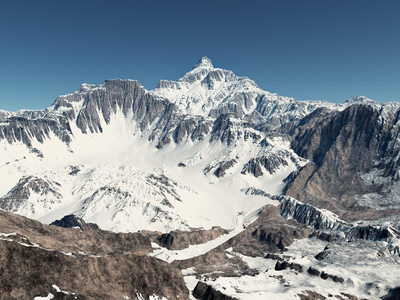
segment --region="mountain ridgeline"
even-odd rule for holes
[[[250,174],[256,177],[272,173],[294,162],[295,170],[282,181],[286,184],[281,192],[316,206],[329,209],[344,218],[355,219],[386,217],[398,211],[399,206],[394,195],[398,193],[399,168],[399,127],[400,105],[396,103],[378,103],[360,95],[341,104],[316,101],[300,101],[263,91],[250,78],[237,76],[231,71],[215,68],[207,57],[203,57],[193,69],[177,81],[160,81],[155,91],[148,91],[135,80],[108,79],[100,85],[84,84],[74,93],[58,97],[48,109],[35,111],[1,112],[0,140],[6,149],[6,154],[12,151],[14,145],[25,145],[30,154],[46,160],[44,146],[48,140],[57,139],[63,143],[69,152],[75,152],[74,146],[78,135],[88,136],[101,135],[106,128],[115,126],[115,119],[122,119],[132,124],[126,134],[133,136],[138,134],[159,150],[172,145],[197,144],[204,140],[210,143],[221,142],[231,153],[244,142],[249,140],[258,147],[259,151],[242,164],[235,156],[230,159],[222,157],[209,164],[204,173],[211,169],[216,177],[230,176],[228,169],[239,168],[242,174]],[[0,207],[7,209],[13,208],[8,199],[16,196],[10,189],[0,200]],[[287,141],[288,147],[283,150],[272,141],[275,135]],[[25,182],[15,182],[14,191]],[[118,137],[108,143],[118,143]],[[372,174],[377,174],[377,179],[371,180]]]
[[[83,84],[76,92],[58,97],[49,108],[34,111],[0,112],[0,225],[1,266],[8,271],[0,276],[5,283],[0,291],[13,299],[29,299],[37,295],[67,299],[189,299],[188,288],[197,299],[249,299],[253,297],[277,299],[377,299],[384,295],[396,295],[396,273],[400,259],[400,103],[379,103],[360,95],[339,104],[320,101],[299,101],[262,90],[250,78],[237,76],[231,71],[214,67],[210,59],[203,57],[189,72],[176,81],[161,80],[154,90],[148,91],[136,80],[109,79],[99,85]],[[53,269],[58,276],[50,276]]]

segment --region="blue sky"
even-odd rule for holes
[[[275,0],[249,1],[223,0],[202,1],[198,0],[172,1],[95,0],[41,1],[1,0],[0,8],[0,109],[10,110],[43,108],[49,106],[58,95],[73,92],[83,83],[99,83],[112,77],[137,79],[148,89],[154,88],[159,79],[177,79],[192,67],[201,56],[209,56],[216,66],[233,70],[236,74],[250,77],[263,89],[299,99],[322,99],[339,102],[356,95],[364,95],[380,101],[400,101],[400,0]]]

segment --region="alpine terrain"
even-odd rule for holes
[[[50,107],[42,110],[0,111],[0,299],[360,299],[400,299],[400,103],[379,103],[361,95],[337,104],[321,101],[299,101],[262,90],[250,78],[237,76],[231,71],[214,67],[210,59],[203,57],[189,72],[176,81],[162,80],[154,90],[148,91],[136,80],[109,79],[99,85],[85,84],[71,94],[59,96]]]

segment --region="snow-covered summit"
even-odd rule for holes
[[[204,68],[214,68],[212,61],[207,57],[205,56],[201,58],[198,62],[193,68],[193,69]]]
[[[349,99],[345,101],[345,104],[349,105],[357,103],[358,104],[363,103],[361,104],[366,104],[370,103],[370,104],[374,103],[378,103],[377,102],[365,96],[359,95],[361,96],[356,96]]]
[[[155,95],[163,97],[178,105],[183,112],[198,115],[217,115],[212,111],[217,110],[221,112],[231,112],[240,115],[249,113],[256,108],[256,96],[263,92],[253,81],[246,77],[241,77],[236,75],[231,71],[214,67],[210,59],[206,57],[202,57],[192,69],[177,81],[161,80],[156,89],[152,91]]]
[[[268,122],[272,119],[275,119],[271,122],[278,126],[290,121],[297,120],[310,113],[317,108],[324,107],[335,109],[335,105],[319,101],[297,101],[290,97],[284,97],[277,94],[262,90],[255,82],[247,77],[238,76],[229,70],[214,67],[210,59],[206,57],[202,57],[196,65],[187,73],[177,81],[161,80],[156,88],[151,92],[155,95],[165,98],[174,103],[179,107],[181,111],[188,114],[205,116],[216,118],[222,114],[231,113],[239,117],[247,117],[253,120],[259,120]]]

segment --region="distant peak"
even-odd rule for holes
[[[211,60],[207,57],[205,56],[201,58],[198,62],[193,68],[193,69],[200,68],[213,68],[213,64]]]
[[[375,101],[365,96],[357,96],[353,97],[345,101],[345,103],[351,104],[354,103],[368,103],[375,102]]]

